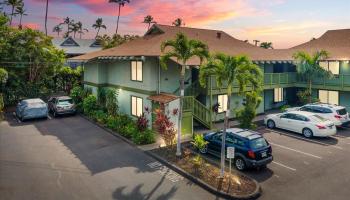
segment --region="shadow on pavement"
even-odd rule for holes
[[[23,130],[25,133],[26,127],[24,126],[34,126],[39,131],[41,135],[49,135],[57,137],[87,168],[93,174],[116,168],[130,167],[134,167],[137,173],[149,172],[156,171],[147,166],[148,163],[154,162],[154,160],[147,156],[140,150],[130,145],[119,139],[92,123],[79,116],[59,117],[59,118],[43,120],[42,119],[36,120],[30,120],[23,122],[18,122],[11,113],[7,113],[5,117],[10,126],[14,126],[16,127],[23,126]]]
[[[131,192],[129,193],[124,192],[125,189],[126,191],[126,186],[120,187],[115,190],[113,194],[113,198],[115,199],[132,200],[140,199],[147,200],[153,199],[160,200],[167,200],[172,198],[177,190],[177,189],[174,185],[168,192],[164,193],[163,193],[157,197],[154,196],[154,194],[157,190],[162,184],[165,178],[165,176],[162,177],[162,178],[152,190],[147,194],[143,194],[141,190],[144,185],[142,184],[140,184],[133,188]]]

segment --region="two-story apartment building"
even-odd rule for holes
[[[144,107],[155,108],[159,102],[168,103],[177,99],[173,96],[179,94],[179,82],[180,66],[175,60],[169,61],[167,70],[162,69],[159,62],[159,58],[162,54],[160,48],[161,43],[168,39],[173,39],[178,32],[186,34],[189,38],[203,41],[208,45],[210,52],[221,52],[231,55],[247,55],[255,63],[260,66],[264,73],[264,92],[262,93],[263,101],[258,109],[259,114],[287,103],[292,103],[296,101],[296,93],[298,89],[306,87],[306,83],[298,79],[292,55],[297,51],[303,50],[311,53],[320,49],[324,49],[330,52],[330,58],[321,64],[336,74],[333,80],[324,80],[321,76],[319,80],[314,80],[314,95],[324,102],[340,104],[350,108],[350,104],[347,99],[350,95],[350,81],[346,77],[350,77],[348,59],[345,55],[350,55],[350,30],[329,31],[320,38],[295,47],[290,49],[276,50],[269,50],[254,46],[234,38],[222,31],[160,25],[155,25],[142,37],[114,48],[86,54],[72,59],[84,62],[84,81],[85,87],[91,87],[96,95],[97,87],[109,87],[118,89],[119,93],[118,98],[121,112],[134,116],[142,114]],[[186,87],[184,103],[184,117],[183,122],[184,132],[191,132],[194,123],[198,123],[210,128],[213,121],[224,119],[222,111],[226,109],[226,101],[225,88],[218,88],[214,77],[210,78],[205,88],[199,85],[198,78],[200,61],[192,58],[188,63],[188,68],[186,72]],[[230,97],[233,108],[242,106],[242,97],[235,93]],[[214,116],[211,107],[217,103],[220,104],[219,114]]]

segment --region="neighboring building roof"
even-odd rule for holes
[[[64,50],[67,55],[81,55],[101,50],[102,46],[97,43],[95,39],[80,39],[69,37],[65,38],[55,38],[52,40],[53,44],[56,48]]]
[[[147,98],[152,101],[158,102],[164,104],[166,104],[170,102],[175,100],[175,99],[179,98],[179,97],[172,94],[162,93],[159,94],[150,96]]]
[[[293,61],[293,54],[299,50],[304,50],[311,53],[318,50],[322,47],[330,52],[331,59],[337,59],[344,58],[345,55],[350,55],[350,46],[349,41],[342,43],[345,39],[350,37],[350,32],[340,30],[341,34],[337,31],[329,31],[324,36],[316,40],[325,40],[326,37],[329,44],[334,44],[332,45],[315,45],[317,42],[304,43],[305,46],[301,45],[294,48],[286,49],[265,49],[258,47],[237,39],[222,31],[218,30],[213,30],[171,26],[155,24],[143,37],[136,39],[113,48],[95,52],[72,58],[72,60],[84,60],[86,61],[100,58],[134,56],[158,56],[162,55],[160,48],[162,42],[169,39],[173,39],[177,33],[181,32],[185,34],[190,38],[200,40],[207,44],[211,52],[222,52],[231,55],[247,55],[254,61]],[[200,60],[195,58],[188,61],[187,65],[200,65]],[[322,43],[326,44],[328,42],[322,42]],[[337,42],[332,43],[333,40]],[[342,45],[336,45],[341,43]]]

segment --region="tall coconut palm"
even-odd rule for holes
[[[118,5],[118,17],[117,21],[116,34],[118,34],[119,22],[121,10],[121,7],[124,7],[126,3],[130,3],[130,0],[109,0],[109,3],[117,3]]]
[[[238,82],[239,94],[243,94],[245,92],[247,85],[252,85],[253,91],[260,91],[261,87],[262,79],[263,75],[261,69],[257,65],[253,64],[249,58],[245,56],[232,56],[226,55],[222,53],[217,53],[209,58],[208,62],[207,62],[200,67],[199,79],[200,83],[203,87],[206,87],[208,78],[212,76],[216,76],[217,86],[222,87],[226,82],[227,86],[227,109],[225,112],[225,117],[224,128],[222,136],[221,159],[221,172],[220,174],[222,178],[224,174],[225,162],[225,146],[226,130],[229,126],[230,108],[230,100],[232,96],[233,90],[233,83]]]
[[[56,32],[57,32],[57,33],[58,38],[61,31],[62,33],[62,27],[59,25],[61,24],[54,26],[53,30],[51,31]]]
[[[184,26],[184,22],[181,18],[177,18],[177,20],[176,18],[172,24],[174,26],[179,27]]]
[[[68,26],[67,27],[66,37],[68,37],[70,32],[71,27],[74,23],[74,20],[73,20],[68,17],[64,18],[64,19],[63,23],[59,24],[62,25],[64,24]]]
[[[16,15],[15,10],[15,8],[21,6],[23,4],[23,0],[6,0],[4,3],[9,6],[11,7],[11,12],[10,16],[11,14],[10,21],[10,25],[12,25],[13,16],[15,16]]]
[[[319,77],[331,78],[332,77],[332,73],[326,69],[325,69],[319,65],[320,61],[327,59],[329,57],[329,53],[324,50],[320,50],[322,51],[317,51],[311,55],[306,52],[302,51],[296,52],[293,56],[297,64],[297,73],[308,81],[308,91],[309,101],[311,104],[312,100],[312,79]]]
[[[20,15],[19,26],[20,29],[22,29],[22,17],[27,15],[26,12],[26,10],[24,8],[24,4],[19,5],[21,6],[16,7],[16,9],[15,13],[19,15]]]
[[[45,20],[45,33],[47,36],[48,32],[47,34],[48,30],[47,32],[47,26],[48,12],[48,8],[49,0],[46,0],[46,5]]]
[[[103,20],[102,18],[98,18],[95,23],[95,24],[92,25],[93,28],[98,30],[97,31],[95,38],[95,40],[98,36],[101,28],[105,29],[107,28],[105,24],[103,24]]]
[[[85,33],[83,32],[88,32],[88,29],[84,28],[83,29],[83,25],[81,21],[78,21],[76,24],[78,31],[78,32],[80,36],[79,36],[81,40],[83,34]]]
[[[272,42],[262,42],[260,45],[261,48],[269,49],[273,49],[273,47]]]
[[[77,23],[71,22],[70,26],[69,27],[68,35],[69,37],[69,33],[73,33],[73,38],[77,37],[76,36],[76,33],[79,32],[80,28],[79,30],[79,24]]]
[[[181,67],[180,76],[180,103],[178,127],[177,142],[177,148],[176,155],[179,156],[181,155],[181,135],[182,109],[184,93],[184,82],[187,63],[189,59],[196,57],[202,60],[208,57],[209,52],[208,51],[208,46],[202,42],[197,40],[188,39],[183,33],[178,33],[174,40],[168,40],[164,41],[161,45],[161,51],[163,54],[160,59],[161,66],[165,69],[167,69],[167,64],[170,59],[175,59],[179,63]]]
[[[155,22],[153,17],[150,15],[148,15],[144,17],[144,21],[142,23],[148,24],[148,29],[146,30],[149,30],[151,25],[151,24],[155,24],[157,22]]]

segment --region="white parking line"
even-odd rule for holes
[[[285,165],[277,162],[276,161],[272,161],[272,163],[273,163],[280,166],[288,169],[294,171],[296,171],[296,169]]]
[[[53,118],[49,115],[48,114],[48,119],[51,120]]]
[[[314,143],[323,145],[331,147],[338,149],[342,149],[341,150],[344,148],[337,146],[321,142],[314,140],[309,139],[302,137],[301,137],[287,133],[283,132],[276,131],[271,129],[268,129],[269,131],[283,135],[285,135],[296,138],[306,141],[312,142]]]
[[[321,157],[308,153],[298,150],[294,149],[281,145],[270,142],[269,143],[275,146],[289,150],[302,154],[312,157],[320,159],[322,159]]]

